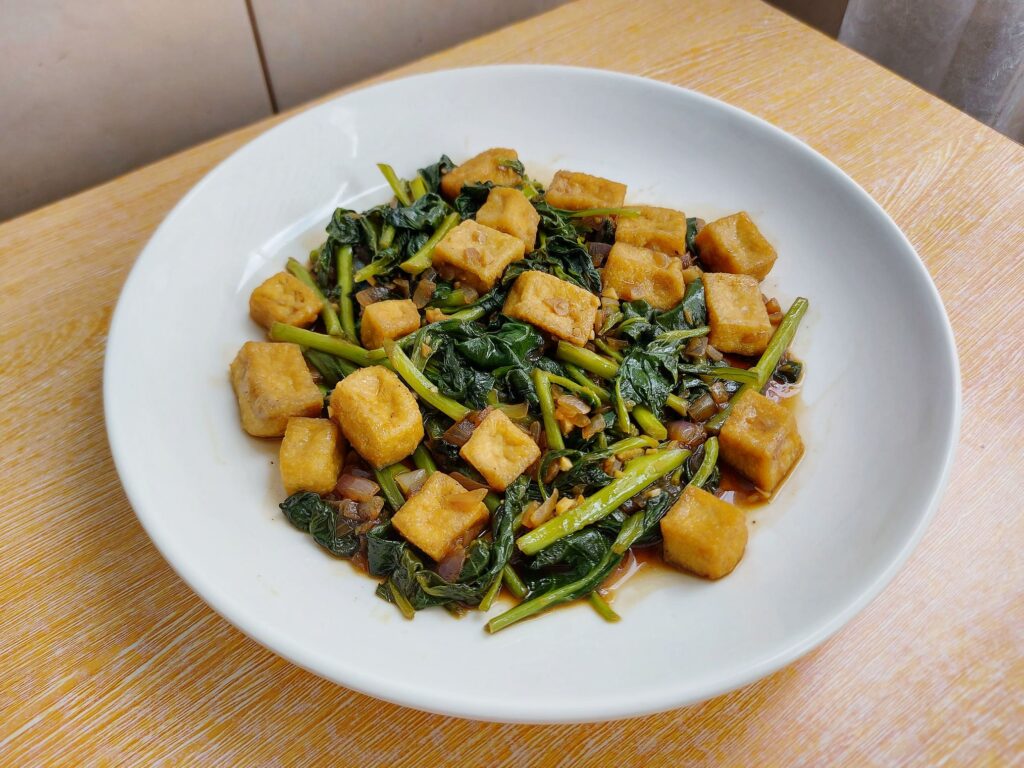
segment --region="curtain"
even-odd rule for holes
[[[839,40],[1017,141],[1024,141],[1024,0],[850,0],[840,31]]]

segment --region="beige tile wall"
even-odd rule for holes
[[[0,221],[112,177],[127,170],[270,113],[270,105],[244,0],[0,0]]]
[[[378,72],[562,4],[566,0],[252,0],[275,95],[281,108],[287,108]]]

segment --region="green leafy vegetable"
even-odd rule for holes
[[[320,495],[306,490],[289,496],[280,506],[286,517],[296,528],[310,534],[317,543],[339,557],[351,557],[359,550],[360,544],[354,527],[340,520],[337,510],[322,499]]]

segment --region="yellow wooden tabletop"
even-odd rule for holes
[[[267,120],[0,226],[0,765],[489,765],[1002,765],[1024,756],[1024,385],[1024,149],[884,70],[756,0],[602,0],[573,4],[440,54],[389,75],[493,62],[563,63],[619,70],[694,88],[764,117],[833,159],[883,205],[913,242],[937,284],[955,328],[963,372],[964,425],[951,487],[925,538],[901,574],[875,602],[821,649],[758,683],[706,703],[650,717],[599,725],[533,727],[474,723],[407,710],[343,689],[290,665],[243,636],[198,599],[162,560],[135,519],[116,477],[104,433],[100,386],[105,337],[118,292],[137,254],[170,208],[212,165],[275,122]],[[871,378],[883,396],[912,397],[913,392],[886,392],[881,370]]]

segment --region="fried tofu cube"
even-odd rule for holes
[[[764,237],[747,213],[742,211],[709,223],[697,234],[694,242],[701,261],[709,271],[750,275],[759,281],[763,280],[773,267],[777,257],[775,249]]]
[[[442,193],[450,199],[459,195],[463,185],[489,181],[498,186],[516,186],[523,180],[519,173],[505,165],[510,161],[518,161],[517,150],[506,148],[492,148],[482,152],[458,166],[441,178],[440,184]]]
[[[626,301],[643,300],[656,309],[667,310],[677,305],[685,295],[686,286],[680,259],[658,251],[617,241],[611,249],[606,260],[602,275],[602,285],[604,289],[612,289],[618,298]]]
[[[354,372],[337,383],[330,397],[329,415],[337,422],[348,442],[369,464],[378,469],[395,463],[412,454],[424,436],[422,417],[415,397],[395,373],[382,366],[371,366]]]
[[[413,301],[405,299],[403,300],[386,300],[370,304],[363,309],[361,321],[360,335],[363,345],[369,349],[382,347],[385,341],[397,339],[415,331],[421,326],[419,313]]]
[[[525,247],[521,239],[468,219],[450,230],[434,249],[432,260],[434,267],[443,275],[449,273],[467,285],[482,293],[490,290],[499,279],[510,264],[525,257]]]
[[[710,328],[709,342],[720,351],[744,355],[758,355],[764,351],[773,333],[773,329],[762,299],[758,281],[751,276],[722,273],[705,273],[703,277]]]
[[[573,284],[543,272],[530,270],[518,276],[506,300],[502,311],[508,317],[528,322],[562,339],[579,346],[594,338],[594,323],[600,303],[599,299],[588,291]]]
[[[290,495],[299,491],[312,491],[319,494],[326,494],[334,489],[342,466],[345,442],[336,424],[328,418],[291,417],[288,422],[279,451],[279,469],[286,492]]]
[[[392,518],[393,525],[403,537],[436,561],[440,561],[459,545],[466,545],[480,533],[489,520],[489,513],[482,500],[484,492],[468,492],[459,482],[443,472],[433,472],[419,491],[409,498]]]
[[[284,435],[289,418],[296,416],[319,416],[322,410],[324,398],[316,385],[303,357],[299,346],[293,343],[251,342],[245,343],[230,366],[231,381],[238,403],[242,425],[246,432],[256,437],[277,437]]]
[[[687,486],[680,497],[660,522],[663,544],[663,555],[666,562],[709,579],[718,579],[732,572],[743,556],[748,536],[744,513],[738,508],[695,486]]]
[[[518,238],[523,241],[526,253],[533,252],[540,218],[539,213],[520,190],[503,187],[496,187],[491,190],[485,203],[477,212],[476,221],[480,224]]]
[[[747,390],[736,399],[720,432],[719,442],[722,458],[763,492],[772,493],[787,475],[803,453],[803,442],[798,432],[795,418],[788,409],[753,390]]]
[[[599,177],[560,169],[555,175],[545,194],[546,201],[553,207],[576,211],[597,208],[622,207],[627,189],[626,185]]]
[[[281,272],[267,279],[252,292],[249,302],[250,314],[253,320],[268,329],[275,321],[301,327],[308,327],[316,321],[322,307],[322,301],[311,288],[289,273]]]
[[[685,253],[687,225],[685,213],[676,210],[651,206],[635,206],[639,211],[639,216],[621,216],[617,217],[615,238],[617,243],[623,243],[656,250],[672,255],[680,256]]]
[[[515,425],[504,412],[496,408],[488,414],[473,432],[470,438],[460,449],[460,456],[476,468],[494,490],[503,491],[531,465],[540,457],[541,452],[534,440]]]

